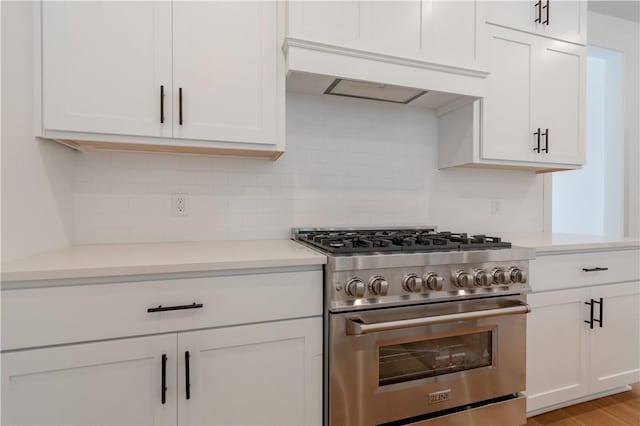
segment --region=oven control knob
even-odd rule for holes
[[[474,275],[475,281],[476,286],[481,287],[489,287],[492,285],[490,276],[486,271],[482,270],[477,270]]]
[[[464,271],[458,271],[456,274],[455,278],[455,282],[456,286],[465,288],[469,289],[474,288],[475,284],[475,280],[473,276],[470,274]]]
[[[509,271],[510,277],[512,282],[517,283],[526,283],[527,279],[527,275],[526,272],[516,267],[512,267]]]
[[[389,287],[389,285],[385,278],[381,276],[375,276],[370,278],[369,283],[369,291],[373,294],[381,296],[387,295]]]
[[[444,278],[435,273],[431,272],[423,277],[424,284],[427,289],[437,291],[441,291],[443,288],[443,284]]]
[[[403,279],[403,287],[406,291],[410,292],[421,293],[423,285],[423,280],[415,274],[406,274]]]
[[[365,292],[365,284],[361,279],[357,278],[351,278],[347,283],[345,287],[345,291],[348,295],[353,297],[360,298],[364,296]]]
[[[492,271],[493,283],[497,285],[501,285],[508,284],[510,281],[510,274],[506,273],[503,269],[497,268]]]

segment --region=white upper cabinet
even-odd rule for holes
[[[535,95],[532,124],[536,133],[539,127],[542,134],[539,153],[536,140],[536,160],[548,163],[584,164],[584,155],[586,92],[586,59],[585,48],[571,44],[549,40],[544,42],[538,51],[539,56],[538,60],[539,66],[532,85]]]
[[[495,1],[487,2],[488,10],[487,20],[492,23],[565,41],[580,44],[586,44],[587,0],[509,0],[507,1]]]
[[[277,98],[276,30],[276,2],[188,2],[178,1],[173,3],[173,21],[174,107],[178,116],[174,123],[174,137],[184,139],[214,140],[268,144],[276,144]]]
[[[488,78],[488,92],[482,103],[482,158],[489,159],[528,161],[533,160],[531,136],[530,132],[533,98],[533,94],[531,84],[536,51],[533,38],[521,33],[505,31],[498,31],[491,34],[489,44],[491,72]]]
[[[170,137],[172,133],[171,90],[172,73],[171,66],[171,4],[167,2],[42,2],[42,58],[43,128],[61,131],[161,137]],[[161,111],[161,91],[164,91],[164,111]]]
[[[427,56],[439,62],[458,64],[473,64],[485,66],[482,55],[484,46],[482,30],[485,26],[478,24],[483,9],[479,2],[466,0],[456,1],[426,0],[422,2],[422,48]]]
[[[115,2],[105,0],[89,2],[41,2],[42,36],[37,35],[36,40],[42,39],[42,82],[41,93],[43,106],[39,136],[55,139],[77,148],[84,146],[178,152],[243,155],[276,159],[284,150],[284,58],[277,37],[283,38],[284,7],[275,2],[187,2],[183,1]]]
[[[287,30],[284,48],[289,76],[297,90],[312,93],[323,93],[335,77],[424,90],[428,93],[415,99],[415,105],[437,107],[455,102],[460,96],[479,97],[485,96],[485,80],[487,75],[484,30],[484,8],[480,0],[442,1],[438,0],[362,1],[312,1],[288,0]]]
[[[289,1],[288,37],[359,49],[365,51],[459,66],[481,67],[478,56],[479,35],[477,22],[479,16],[480,2],[469,0],[450,2],[430,0],[375,1],[364,0],[360,1]]]
[[[480,101],[440,115],[440,168],[483,164],[487,167],[519,167],[542,172],[580,168],[585,159],[586,47],[492,25],[487,25],[489,34],[490,75],[487,79],[487,96]]]

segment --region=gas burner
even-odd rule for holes
[[[335,230],[297,230],[295,238],[300,241],[308,244],[330,254],[341,255],[406,252],[410,253],[455,251],[511,248],[511,243],[503,242],[501,238],[482,235],[474,235],[470,236],[466,233],[438,232],[433,228],[426,227],[424,228],[355,229]]]

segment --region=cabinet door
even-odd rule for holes
[[[473,65],[478,59],[478,31],[477,18],[479,5],[477,1],[464,0],[456,1],[424,0],[422,4],[422,46],[425,56],[434,61],[448,64]]]
[[[543,9],[542,12],[542,19],[543,23],[534,23],[535,31],[543,35],[561,40],[582,44],[586,44],[587,4],[586,0],[542,0]],[[548,24],[544,23],[548,18]]]
[[[586,44],[587,0],[509,0],[507,1],[493,1],[486,3],[489,8],[488,22],[507,27],[535,33],[546,36],[574,43]]]
[[[541,43],[538,53],[538,64],[534,78],[533,87],[535,98],[532,123],[534,128],[541,128],[542,133],[548,129],[548,134],[541,138],[541,148],[548,147],[548,152],[534,154],[537,162],[576,164],[584,164],[584,138],[586,94],[586,47],[579,46],[557,41],[541,39]]]
[[[360,35],[360,1],[287,1],[288,19],[287,37],[299,38],[345,46],[353,46],[358,43]]]
[[[602,313],[602,318],[599,313],[599,305],[594,310],[594,318],[602,320],[601,324],[595,323],[591,335],[591,394],[640,381],[640,282],[633,282],[592,288],[590,297],[598,301],[603,298]]]
[[[46,2],[42,3],[43,128],[49,130],[146,136],[172,136],[171,87],[171,2],[115,2],[107,1],[85,2]],[[161,120],[161,86],[164,86],[164,120]]]
[[[537,8],[535,5],[538,0],[508,0],[504,1],[491,1],[487,2],[488,12],[487,21],[495,24],[512,28],[531,31],[534,27],[534,21],[537,17]]]
[[[587,317],[588,308],[585,304],[589,293],[589,289],[573,289],[569,290],[532,294],[528,296],[528,302],[532,310],[527,319],[527,411],[531,411],[581,397],[589,393],[589,326],[583,322]]]
[[[501,28],[490,26],[489,51],[490,74],[487,78],[488,89],[487,95],[482,101],[481,107],[482,124],[481,155],[483,159],[526,161],[532,160],[534,138],[531,131],[532,97],[531,82],[534,74],[536,45],[534,36]]]
[[[420,56],[421,40],[421,1],[417,0],[401,1],[360,1],[360,21],[359,30],[361,41],[361,48],[368,51],[379,51],[400,56]]]
[[[322,319],[314,318],[182,333],[178,337],[179,358],[178,377],[180,389],[178,397],[179,416],[178,425],[317,425],[321,424],[322,386]],[[187,356],[190,386],[189,399],[186,392],[187,370]]]
[[[174,134],[176,138],[267,144],[276,144],[276,130],[277,106],[276,102],[277,82],[276,74],[278,49],[276,41],[276,2],[195,2],[179,1],[173,3],[173,42],[174,104],[177,113],[174,122]]]
[[[43,349],[18,351],[2,354],[2,423],[14,425],[58,424],[73,425],[167,425],[176,423],[176,334],[132,339],[127,339]],[[162,354],[167,354],[166,371],[166,398],[162,404]]]

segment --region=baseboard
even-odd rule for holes
[[[618,387],[607,391],[589,395],[583,397],[546,407],[534,410],[527,412],[527,417],[531,417],[551,411],[573,405],[604,397],[631,390],[631,386],[627,385],[627,386]]]

